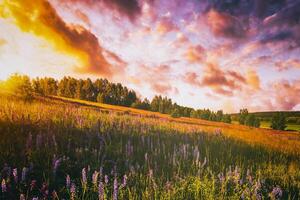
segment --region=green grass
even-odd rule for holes
[[[295,131],[299,131],[300,133],[300,125],[298,124],[287,124],[287,126],[286,130]],[[260,128],[262,128],[271,129],[270,125],[272,124],[268,121],[261,121],[261,125]],[[238,121],[232,121],[232,124],[239,124]]]
[[[287,126],[286,130],[288,130],[299,131],[300,133],[300,125],[298,124],[287,124]],[[270,129],[270,125],[272,124],[268,121],[261,121],[261,128],[266,128]]]
[[[300,165],[299,152],[282,152],[259,145],[251,144],[224,135],[221,130],[210,133],[205,132],[197,124],[180,123],[163,118],[135,116],[126,113],[101,111],[97,108],[49,100],[35,100],[29,103],[12,98],[0,97],[0,159],[2,187],[0,194],[0,199],[18,199],[21,194],[30,200],[34,197],[58,199],[113,199],[114,195],[121,199],[242,199],[256,199],[260,197],[267,199],[280,197],[284,199],[300,199]],[[283,191],[282,195],[274,192],[274,188],[279,188]],[[71,187],[66,182],[66,178],[69,174],[71,181]],[[12,173],[12,169],[18,169],[17,178]],[[7,187],[3,191],[3,182]]]

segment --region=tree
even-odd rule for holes
[[[171,116],[171,117],[176,118],[180,117],[179,109],[176,108],[172,111]]]
[[[248,114],[245,121],[245,125],[253,127],[259,127],[260,125],[260,120],[253,114]]]
[[[245,124],[246,120],[247,117],[249,113],[247,109],[241,109],[239,115],[239,123],[243,125]]]
[[[279,113],[275,113],[272,118],[271,121],[271,128],[277,130],[285,130],[286,126],[287,128],[286,123],[286,115],[285,117],[284,113],[278,112]]]
[[[223,111],[222,110],[218,110],[216,114],[216,121],[222,121],[223,117]]]
[[[26,100],[31,100],[33,97],[33,90],[30,79],[29,77],[25,75],[14,74],[8,78],[5,84],[6,88],[11,92],[17,96],[22,98]]]
[[[222,122],[227,123],[231,123],[232,119],[231,121],[231,116],[229,114],[225,114],[224,116],[223,114]]]

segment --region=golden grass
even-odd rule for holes
[[[217,129],[221,129],[223,135],[240,140],[244,141],[250,144],[258,145],[262,145],[272,149],[278,150],[291,153],[300,152],[300,136],[299,132],[293,131],[278,131],[269,129],[259,128],[254,128],[246,126],[235,124],[228,124],[220,122],[215,122],[199,119],[182,117],[180,118],[173,118],[166,114],[142,110],[126,107],[111,105],[100,103],[86,101],[54,96],[49,97],[54,100],[62,101],[68,103],[74,103],[83,106],[87,106],[102,110],[107,110],[115,112],[125,112],[131,115],[137,115],[147,117],[152,117],[164,119],[173,122],[181,123],[186,125],[190,124],[195,125],[201,130],[206,132],[215,133]]]

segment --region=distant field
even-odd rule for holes
[[[300,132],[300,125],[298,124],[287,124],[287,126],[286,130],[289,131],[296,131]],[[261,125],[260,128],[268,129],[272,129],[270,127],[271,123],[268,121],[261,121]],[[232,121],[232,124],[238,124],[238,121]]]

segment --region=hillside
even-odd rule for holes
[[[300,152],[300,136],[299,132],[295,131],[279,131],[263,128],[255,128],[241,125],[237,124],[229,124],[220,122],[216,122],[199,119],[182,117],[178,118],[173,118],[166,114],[142,110],[126,107],[112,105],[92,102],[61,97],[52,96],[50,97],[39,97],[39,99],[49,100],[55,103],[62,103],[71,104],[88,108],[92,108],[100,111],[109,112],[115,112],[121,115],[131,115],[139,117],[152,118],[156,118],[173,122],[187,124],[196,125],[197,129],[207,132],[215,134],[219,132],[225,136],[244,141],[250,144],[267,146],[274,149],[294,152],[296,147]]]

